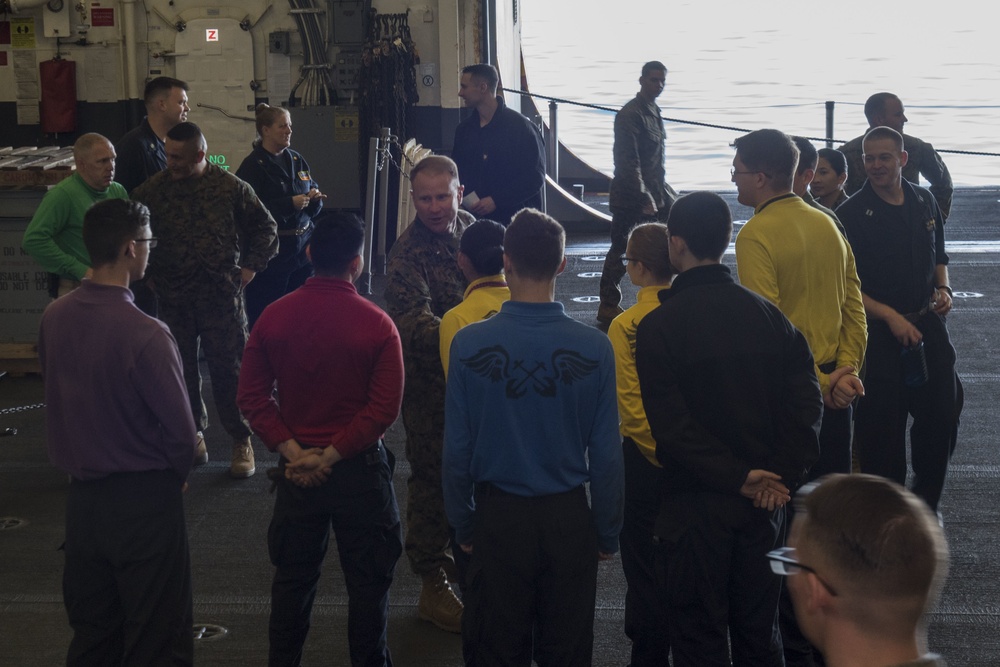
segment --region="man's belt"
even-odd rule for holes
[[[309,232],[313,226],[311,220],[309,223],[298,227],[294,229],[279,229],[277,232],[278,236],[301,236]]]

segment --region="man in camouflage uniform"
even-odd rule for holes
[[[457,263],[460,236],[474,218],[459,208],[463,192],[455,163],[446,156],[429,156],[417,163],[411,174],[411,194],[417,213],[416,218],[394,244],[389,255],[385,296],[387,310],[398,328],[402,343],[406,381],[402,406],[403,421],[406,434],[406,455],[411,467],[408,485],[406,553],[414,572],[422,577],[423,583],[418,609],[421,618],[451,632],[461,632],[462,605],[451,589],[445,569],[454,569],[453,556],[449,554],[450,532],[444,508],[441,474],[444,422],[445,381],[439,351],[440,317],[463,300],[466,281]]]
[[[907,120],[901,100],[893,93],[881,92],[869,97],[863,110],[869,123],[869,130],[879,126],[889,127],[902,135],[909,159],[903,169],[902,178],[918,186],[921,175],[926,179],[946,221],[950,213],[954,188],[948,168],[932,145],[912,136],[903,133],[904,124]],[[845,184],[845,190],[850,196],[858,192],[867,180],[863,156],[863,134],[838,148],[846,156],[848,163],[848,178]]]
[[[194,418],[199,428],[199,457],[208,460],[202,432],[208,427],[208,416],[201,392],[201,377],[198,363],[199,339],[204,343],[216,407],[221,423],[233,441],[230,474],[241,479],[255,474],[255,463],[250,441],[251,430],[235,405],[242,354],[248,337],[242,290],[278,251],[276,224],[251,187],[233,175],[206,160],[207,143],[198,126],[184,121],[168,131],[165,146],[168,167],[132,191],[132,197],[148,206],[158,239],[157,253],[151,259],[147,275],[158,298],[160,319],[167,323],[178,344]]]
[[[641,88],[635,98],[621,108],[614,120],[614,173],[609,196],[609,205],[612,215],[611,232],[611,246],[605,259],[600,284],[600,303],[597,320],[606,327],[624,309],[619,305],[622,297],[619,284],[626,271],[620,259],[626,248],[629,233],[638,223],[658,220],[664,223],[676,194],[665,181],[664,159],[666,135],[656,98],[663,92],[667,68],[657,60],[644,63],[639,81]]]

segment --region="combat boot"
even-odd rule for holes
[[[230,474],[235,478],[247,478],[251,476],[255,473],[255,463],[253,450],[250,443],[250,438],[242,440],[237,440],[233,444]]]
[[[461,622],[463,611],[463,604],[457,597],[451,587],[444,570],[440,568],[423,576],[423,583],[418,606],[418,617],[423,620],[429,621],[441,629],[452,633],[461,633]]]

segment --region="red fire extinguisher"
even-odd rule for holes
[[[41,131],[45,133],[67,133],[75,131],[77,127],[76,62],[57,58],[40,63],[41,100],[40,105],[40,119]]]

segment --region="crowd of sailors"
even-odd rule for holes
[[[54,278],[39,337],[51,461],[70,475],[64,596],[73,635],[68,664],[192,664],[192,589],[182,495],[192,466],[208,461],[199,356],[204,351],[220,422],[232,442],[229,474],[242,479],[256,473],[252,435],[280,457],[267,548],[274,570],[269,628],[269,665],[300,665],[332,528],[349,597],[348,640],[353,665],[392,665],[386,636],[390,587],[401,555],[422,581],[417,615],[445,631],[461,633],[463,660],[470,665],[590,665],[598,566],[620,554],[626,581],[625,628],[633,665],[850,665],[859,652],[886,666],[944,664],[927,652],[921,619],[940,587],[948,557],[937,510],[957,432],[962,396],[945,319],[953,304],[943,237],[952,191],[947,169],[930,145],[901,133],[905,116],[898,97],[880,92],[866,104],[871,130],[837,152],[768,128],[737,138],[731,172],[740,202],[755,210],[735,239],[738,283],[721,261],[734,232],[729,207],[711,192],[678,194],[665,183],[665,133],[656,103],[668,71],[656,60],[643,66],[639,94],[616,116],[611,236],[595,327],[574,321],[555,299],[556,280],[566,265],[564,228],[539,210],[546,158],[538,129],[497,97],[497,71],[484,63],[463,68],[460,95],[472,112],[456,129],[454,159],[432,155],[415,164],[410,176],[415,218],[394,243],[388,259],[384,311],[359,295],[353,284],[363,271],[363,225],[354,214],[328,211],[305,157],[291,148],[292,122],[287,110],[262,104],[257,109],[258,141],[234,175],[208,162],[205,134],[188,120],[187,84],[164,76],[146,84],[144,122],[114,145],[100,134],[83,134],[74,146],[75,174],[47,192],[25,233],[23,246]],[[392,483],[395,458],[381,438],[401,415],[410,467],[404,523]],[[619,282],[625,274],[639,289],[636,305],[623,309]],[[912,492],[905,489],[908,418],[913,472]],[[930,191],[916,185],[915,167],[933,183]]]

